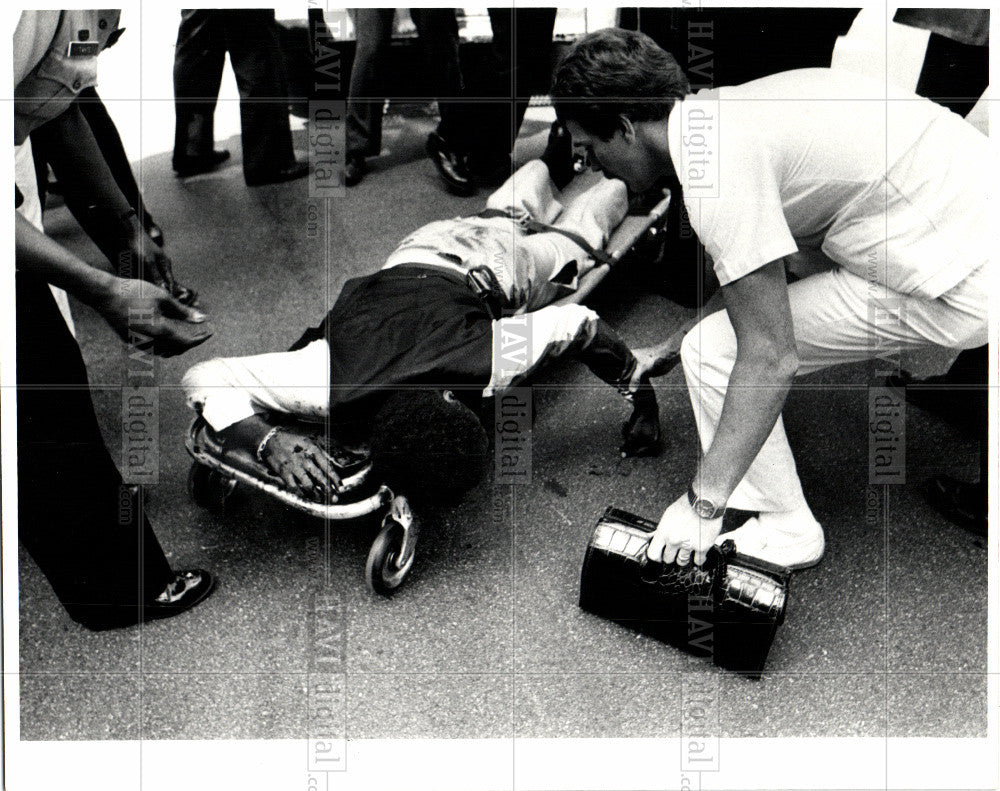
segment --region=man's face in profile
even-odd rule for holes
[[[655,163],[642,136],[635,133],[635,127],[628,120],[623,118],[623,123],[608,140],[602,140],[598,135],[588,132],[577,122],[570,120],[565,124],[572,137],[574,149],[585,156],[591,168],[602,173],[608,178],[617,178],[625,181],[631,193],[642,193],[654,185],[660,176]]]

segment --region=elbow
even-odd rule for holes
[[[775,369],[781,380],[790,383],[796,376],[800,365],[800,361],[796,349],[791,349],[778,356],[778,360]]]
[[[793,349],[778,349],[772,348],[759,348],[745,355],[737,354],[737,363],[742,362],[746,369],[757,372],[753,377],[762,383],[774,385],[790,385],[797,373],[800,364],[797,352]]]

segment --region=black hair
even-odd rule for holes
[[[585,130],[603,140],[609,140],[620,126],[620,116],[624,115],[632,121],[651,121],[666,118],[676,99],[685,97],[690,91],[689,81],[673,56],[661,48],[648,35],[618,28],[607,28],[584,36],[571,47],[556,68],[551,93],[559,121],[576,121]]]
[[[373,417],[370,440],[376,474],[396,492],[419,502],[454,499],[475,486],[484,476],[489,458],[489,445],[486,432],[476,413],[449,393],[438,388],[413,388],[394,392],[386,397]]]

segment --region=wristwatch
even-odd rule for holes
[[[717,505],[708,499],[699,497],[695,492],[692,484],[687,491],[689,503],[694,511],[700,518],[710,520],[716,519],[720,517],[724,514],[726,508],[726,504]]]

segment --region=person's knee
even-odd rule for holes
[[[697,368],[701,358],[700,333],[697,332],[698,324],[683,337],[680,346],[681,361],[685,368]]]
[[[544,310],[546,316],[545,322],[551,322],[550,342],[558,353],[573,353],[588,345],[593,338],[600,318],[596,312],[586,306],[578,304],[569,304],[559,306],[553,305],[547,306],[536,313],[541,314]]]
[[[737,346],[735,334],[724,310],[707,317],[693,327],[684,337],[680,346],[681,361],[687,377],[702,380],[706,371],[711,370],[728,376],[736,357]]]
[[[195,411],[199,411],[205,400],[206,395],[214,388],[224,387],[226,383],[225,378],[222,374],[222,366],[220,357],[195,364],[186,371],[181,380],[181,385],[185,393],[187,405]]]
[[[617,178],[608,178],[600,186],[602,200],[607,201],[608,204],[616,209],[620,208],[623,212],[627,211],[628,195],[628,191],[625,182]]]
[[[954,340],[952,348],[963,350],[973,349],[985,345],[989,339],[988,316],[988,308],[985,304],[978,310],[971,310],[963,314],[955,321],[949,329],[949,333]]]

